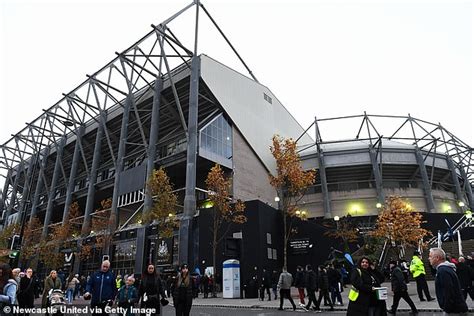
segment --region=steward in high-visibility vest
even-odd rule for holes
[[[410,265],[410,270],[416,282],[417,286],[417,290],[420,301],[426,301],[423,297],[423,291],[428,301],[432,300],[425,277],[425,270],[423,262],[422,262],[420,253],[417,251],[415,251]]]
[[[123,286],[123,281],[121,275],[118,275],[116,278],[115,283],[116,281],[116,288],[119,289]]]
[[[410,266],[410,271],[412,274],[414,279],[415,278],[416,278],[421,274],[425,275],[426,274],[423,262],[422,261],[418,256],[419,255],[413,255],[413,257]]]

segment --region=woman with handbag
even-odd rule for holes
[[[139,289],[139,296],[141,299],[141,308],[154,309],[156,312],[146,315],[161,315],[161,305],[165,306],[168,304],[162,283],[161,279],[157,273],[154,265],[150,264],[147,269],[142,275],[142,277]]]
[[[351,274],[351,278],[352,288],[349,294],[349,303],[347,313],[348,316],[383,316],[387,315],[385,301],[377,299],[375,288],[380,286],[384,279],[383,274],[377,270],[369,258],[363,256],[359,261],[358,267],[354,268]]]

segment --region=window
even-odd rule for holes
[[[201,130],[200,143],[200,147],[208,151],[227,159],[232,159],[232,130],[230,125],[221,113],[221,115],[217,116],[214,120]]]
[[[264,93],[264,98],[268,103],[272,104],[272,98],[271,97]]]

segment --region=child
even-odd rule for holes
[[[130,316],[135,314],[131,313],[131,309],[138,300],[138,292],[134,285],[135,281],[134,277],[133,276],[129,276],[126,280],[126,284],[120,288],[118,293],[117,296],[118,306],[127,309],[126,315]]]

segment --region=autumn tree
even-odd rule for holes
[[[95,213],[92,219],[91,228],[95,235],[95,248],[100,250],[104,253],[107,253],[111,242],[114,231],[112,227],[114,227],[115,221],[115,217],[112,211],[111,213],[112,200],[110,198],[100,201],[101,207]]]
[[[20,232],[20,225],[16,223],[7,226],[3,228],[0,232],[0,249],[5,250],[10,249],[10,243],[11,239],[15,234],[19,234]]]
[[[28,222],[27,226],[24,231],[21,250],[20,254],[24,261],[36,256],[37,252],[38,242],[41,238],[42,229],[43,225],[39,219],[35,216]]]
[[[409,246],[417,247],[420,241],[426,236],[431,233],[427,230],[420,227],[423,222],[423,217],[421,213],[414,211],[411,205],[398,196],[389,196],[386,200],[382,210],[378,217],[375,228],[375,230],[370,233],[371,236],[383,239],[394,245],[398,245],[402,247]]]
[[[40,260],[43,261],[46,266],[52,268],[56,268],[62,264],[64,260],[64,255],[61,251],[65,246],[79,234],[81,228],[73,220],[79,216],[79,205],[77,202],[73,202],[70,206],[68,219],[64,222],[53,226],[47,239],[40,242],[38,246]]]
[[[149,223],[156,222],[158,225],[158,233],[160,238],[169,238],[173,236],[173,231],[177,228],[178,224],[176,216],[176,207],[178,198],[176,193],[173,192],[173,188],[169,178],[163,168],[157,170],[153,170],[152,176],[148,182],[146,187],[147,191],[153,198],[153,205],[151,209],[146,211],[142,216],[142,221],[145,223]]]
[[[216,268],[216,258],[217,248],[219,244],[226,235],[230,225],[226,225],[226,230],[222,233],[220,233],[223,223],[225,222],[229,224],[232,223],[243,224],[248,220],[244,214],[245,204],[239,199],[235,201],[230,197],[230,180],[226,178],[220,165],[216,164],[209,172],[206,180],[206,184],[209,191],[209,199],[213,205],[213,218],[212,225],[210,228],[213,236],[212,245],[213,267]],[[215,296],[215,291],[213,288],[213,296]]]
[[[359,239],[359,232],[349,220],[347,217],[343,217],[336,222],[336,229],[328,231],[324,234],[333,238],[342,240],[345,253],[349,251],[349,243],[357,242]]]
[[[276,162],[276,176],[270,175],[270,183],[276,190],[279,201],[279,209],[283,216],[284,243],[283,250],[284,268],[287,269],[287,246],[291,231],[287,225],[291,223],[291,219],[297,216],[299,212],[299,203],[305,194],[308,187],[315,183],[315,170],[304,171],[301,165],[301,160],[297,151],[296,142],[292,139],[285,139],[275,134],[272,140],[273,144],[270,148],[272,154]]]

